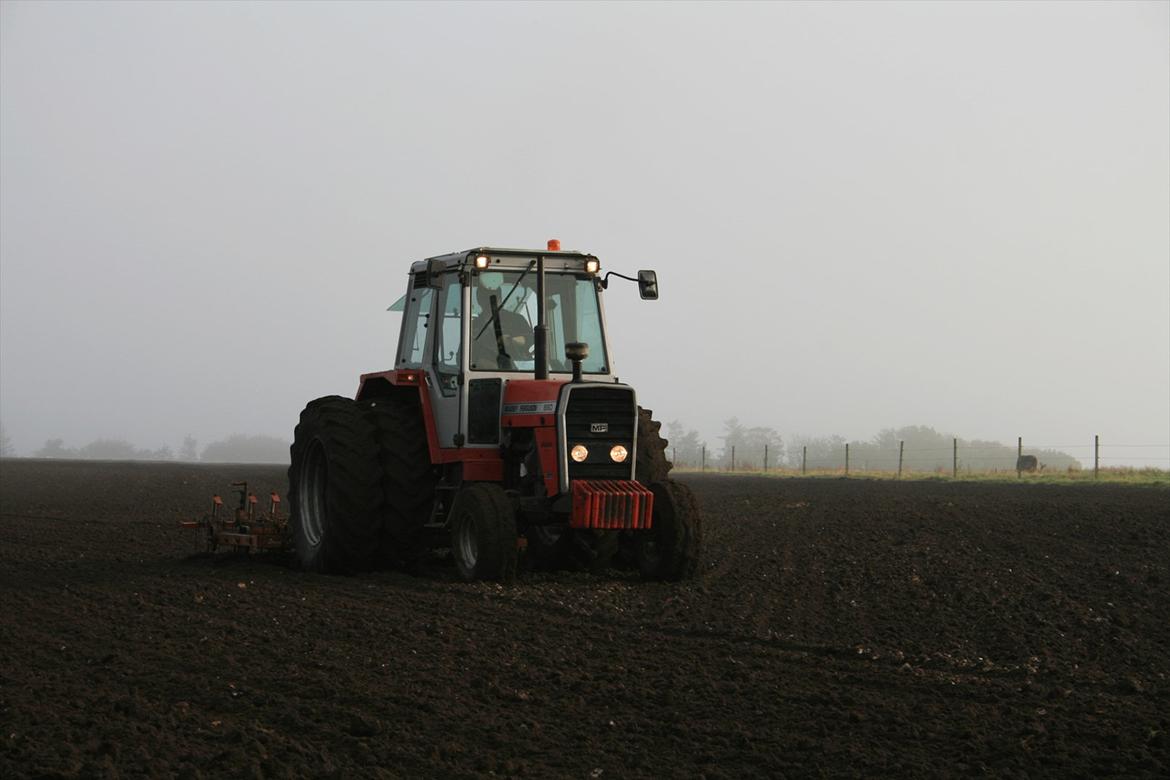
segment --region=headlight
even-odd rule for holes
[[[628,455],[627,449],[623,445],[617,444],[610,451],[610,457],[614,462],[621,463],[627,459]]]
[[[578,444],[573,447],[570,452],[570,455],[573,460],[578,463],[583,462],[588,458],[588,451],[586,447]]]

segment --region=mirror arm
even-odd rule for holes
[[[601,281],[602,289],[608,289],[608,280],[611,275],[630,281],[637,282],[640,281],[634,277],[630,277],[620,273],[612,271],[608,271]]]

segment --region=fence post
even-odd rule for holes
[[[807,452],[807,445],[802,446],[802,459],[801,474],[804,475],[806,474]]]
[[[953,461],[952,478],[955,479],[957,478],[957,438],[953,438]]]
[[[733,472],[735,471],[735,447],[733,444],[731,454],[731,460],[730,471]]]
[[[900,479],[902,475],[903,465],[903,459],[904,441],[899,441],[898,467],[897,470],[897,478]]]
[[[702,472],[705,472],[705,465],[706,461],[705,454],[705,443],[702,447],[701,461],[702,465],[701,468]]]
[[[764,451],[764,457],[763,470],[765,474],[768,470],[768,446],[769,445],[765,444]]]
[[[845,475],[848,476],[849,472],[849,445],[848,441],[845,445]]]
[[[672,446],[672,455],[671,462],[673,463],[677,463],[677,457],[676,448]]]
[[[1094,479],[1098,479],[1099,467],[1099,435],[1094,435]]]
[[[1018,437],[1017,452],[1017,477],[1020,478],[1022,477],[1021,465],[1022,449],[1022,437]]]

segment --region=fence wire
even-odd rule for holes
[[[681,461],[672,456],[677,467],[703,470],[749,472],[776,471],[923,473],[976,473],[1016,472],[1020,465],[1017,461],[1017,448],[1010,445],[965,446],[957,440],[950,446],[902,448],[874,451],[871,444],[850,442],[851,452],[844,447],[832,450],[828,455],[820,451],[810,458],[787,448],[768,450],[753,448],[749,451],[722,451],[718,456],[705,450]],[[1170,456],[1138,453],[1133,450],[1159,449],[1170,452],[1170,443],[1113,443],[1097,441],[1093,443],[1037,444],[1019,444],[1021,456],[1035,456],[1042,471],[1044,458],[1073,460],[1049,467],[1048,472],[1096,472],[1099,467],[1111,469],[1126,468],[1165,470],[1170,463]],[[1127,450],[1127,454],[1104,454],[1119,449]],[[927,466],[923,460],[934,461]]]

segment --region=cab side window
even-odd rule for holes
[[[427,337],[434,293],[434,289],[427,287],[413,287],[409,295],[404,314],[404,323],[398,359],[398,368],[422,368]]]

